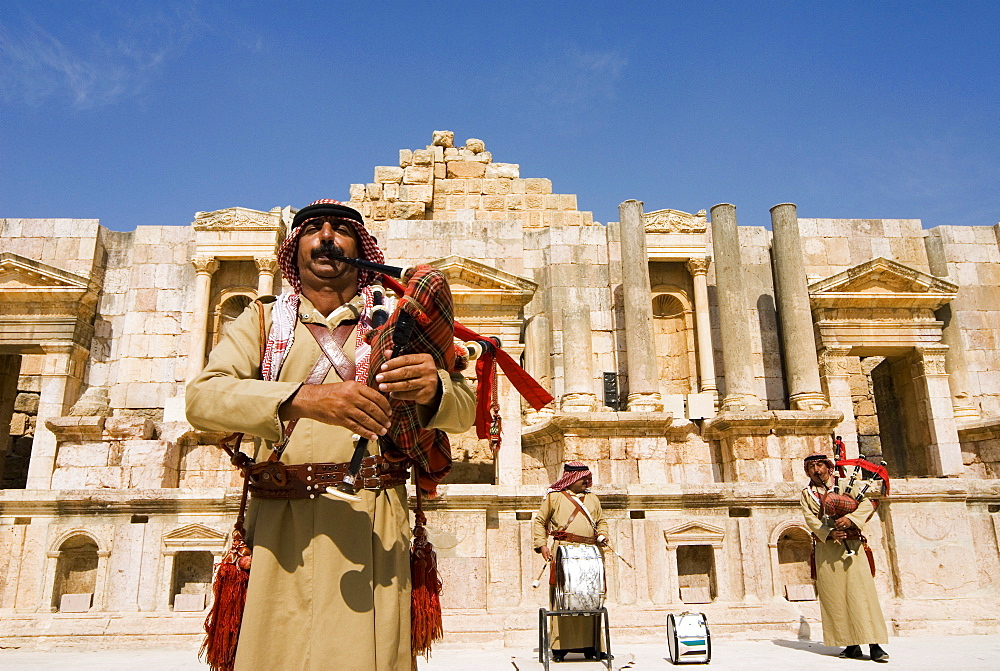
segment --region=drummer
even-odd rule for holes
[[[602,546],[607,544],[607,525],[598,496],[589,491],[593,481],[592,474],[586,465],[576,460],[564,464],[562,476],[550,486],[537,513],[532,517],[534,548],[551,566],[559,544],[582,544]],[[588,659],[606,659],[594,616],[559,616],[550,618],[551,625],[550,636],[553,660],[562,661],[568,652],[581,652]],[[549,605],[554,610],[555,588],[555,572],[553,566],[550,575]]]

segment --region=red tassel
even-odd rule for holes
[[[213,584],[213,604],[204,624],[206,635],[199,654],[213,671],[232,671],[235,663],[237,645],[247,592],[251,559],[250,551],[243,539],[243,534],[239,528],[233,531],[233,538],[230,550],[220,563],[215,574]]]
[[[418,510],[415,515],[414,537],[410,555],[412,592],[411,597],[411,651],[414,657],[421,655],[428,659],[433,642],[443,637],[442,613],[440,599],[442,584],[437,571],[436,556],[432,545],[427,538],[425,529],[426,519],[422,511]]]

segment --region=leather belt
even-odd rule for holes
[[[251,469],[249,489],[254,498],[273,499],[298,499],[313,498],[325,492],[326,488],[342,483],[349,470],[350,462],[332,463],[309,463],[288,465],[278,461],[256,463]],[[410,479],[406,462],[391,462],[379,454],[363,458],[361,470],[355,484],[355,488],[378,491],[404,484]]]
[[[559,541],[570,543],[576,543],[596,545],[597,541],[595,536],[582,536],[564,531],[554,530],[549,532],[549,536],[550,536]]]

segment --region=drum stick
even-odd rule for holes
[[[620,559],[623,563],[631,569],[635,570],[633,566],[623,557],[609,544],[604,545],[611,551],[613,555]]]
[[[549,563],[550,562],[546,561],[542,568],[537,577],[532,584],[532,588],[538,588],[540,585],[542,576],[543,576],[547,568],[549,568]]]

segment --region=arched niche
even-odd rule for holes
[[[47,571],[52,587],[50,607],[53,611],[70,612],[87,612],[94,609],[99,610],[103,608],[103,594],[105,582],[106,562],[109,552],[101,550],[99,541],[87,531],[80,529],[75,529],[64,533],[53,543],[48,554],[49,564]]]
[[[809,530],[801,523],[785,522],[776,526],[772,532],[769,541],[772,569],[772,584],[774,596],[792,601],[813,600],[815,595],[811,573],[812,540]]]
[[[213,347],[218,343],[230,323],[240,316],[256,297],[255,292],[246,288],[222,291],[213,313],[211,343]]]
[[[660,393],[665,396],[697,393],[695,339],[692,304],[686,291],[676,285],[658,285],[652,288],[652,307],[654,350],[656,358]]]

